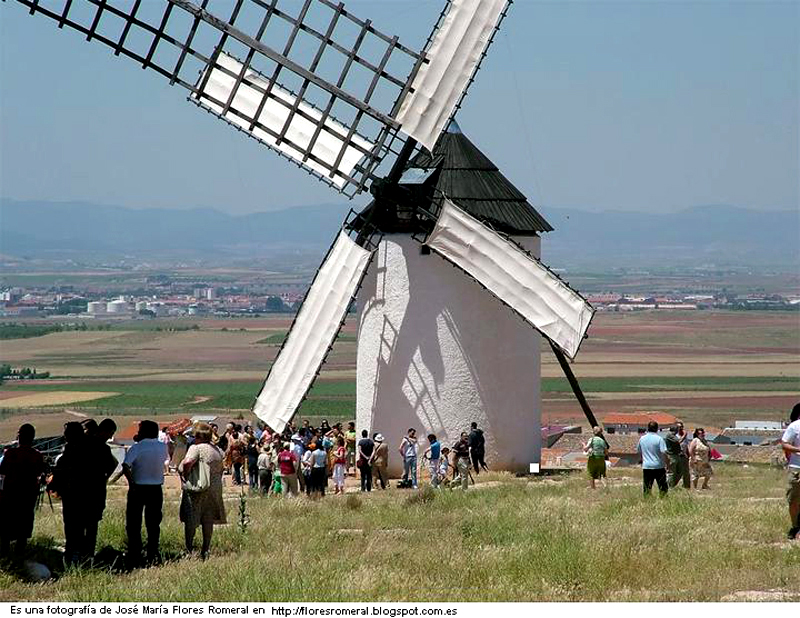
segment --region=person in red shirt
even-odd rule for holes
[[[297,474],[297,457],[290,449],[288,443],[284,443],[281,451],[278,457],[278,462],[281,474],[282,492],[285,495],[299,495],[299,488]]]
[[[9,554],[11,541],[15,541],[15,551],[18,556],[23,556],[27,545],[27,540],[32,536],[35,508],[40,488],[40,479],[45,470],[43,456],[32,446],[35,435],[35,429],[33,425],[25,423],[18,429],[18,445],[7,450],[0,464],[0,473],[3,479],[2,489],[0,493],[0,554]]]

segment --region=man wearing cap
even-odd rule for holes
[[[386,489],[388,481],[387,469],[388,467],[388,446],[385,442],[382,433],[375,433],[373,439],[375,447],[370,458],[370,462],[375,479],[379,481],[382,489]]]

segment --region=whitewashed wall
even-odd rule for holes
[[[466,275],[435,254],[421,255],[420,244],[404,234],[386,235],[373,259],[358,298],[360,312],[357,365],[357,427],[383,433],[390,447],[390,472],[397,475],[402,468],[397,446],[409,427],[415,427],[424,445],[427,432],[435,433],[449,446],[476,420],[487,436],[487,462],[491,468],[527,472],[530,463],[540,461],[540,335]],[[540,238],[520,236],[517,240],[536,256],[540,253]]]

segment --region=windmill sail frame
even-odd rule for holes
[[[313,386],[346,320],[350,308],[362,285],[382,236],[375,228],[357,244],[351,240],[352,220],[359,215],[351,209],[340,230],[318,268],[271,366],[253,402],[252,412],[277,431],[282,431],[287,423],[294,417]],[[334,324],[319,324],[320,313],[311,323],[307,314],[309,302],[314,303],[316,309],[329,312],[328,321],[341,306],[325,290],[331,286],[323,279],[333,274],[330,262],[336,262],[340,256],[359,250],[366,259],[355,276],[347,281],[346,287],[350,293],[340,319]],[[304,321],[307,326],[314,325],[316,330],[324,330],[323,339],[329,337],[324,349],[317,348],[314,352],[314,373],[302,372],[300,385],[287,395],[284,382],[289,368],[296,370],[297,364],[295,359],[290,359],[288,368],[285,361],[287,348],[308,345],[307,341],[297,342],[298,332],[295,326]],[[327,308],[323,307],[320,302],[323,297],[326,301]],[[276,365],[283,364],[277,371],[280,375],[276,378]],[[342,274],[341,270],[335,274]]]
[[[411,82],[425,57],[374,27],[370,20],[360,19],[332,0],[306,0],[278,5],[278,0],[165,0],[16,0],[34,14],[40,14],[111,48],[116,56],[124,55],[189,91],[191,102],[202,105],[203,92],[212,69],[216,69],[221,53],[238,59],[241,67],[225,100],[205,108],[310,172],[348,197],[361,193],[378,175],[384,157],[400,152],[399,123],[392,117],[411,89]],[[237,92],[242,85],[261,94],[262,101],[253,114],[236,108]],[[286,107],[283,122],[276,126],[262,123],[261,110],[268,104]],[[339,151],[327,157],[320,157],[317,141],[340,141]],[[292,133],[293,121],[314,124],[315,130],[302,140]],[[362,155],[354,166],[343,164],[355,151]],[[257,84],[249,83],[248,74],[261,76]],[[224,18],[211,11],[231,10]]]

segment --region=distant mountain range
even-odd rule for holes
[[[351,205],[319,205],[243,215],[229,215],[213,209],[137,209],[81,203],[27,202],[2,199],[0,203],[0,253],[7,256],[37,258],[120,256],[201,257],[209,261],[250,255],[266,257],[277,252],[324,253]],[[800,271],[800,211],[759,211],[731,206],[702,206],[668,214],[613,211],[599,212],[551,208],[542,212],[556,230],[543,236],[543,257],[549,265],[587,268],[677,266],[767,266],[793,272]]]

